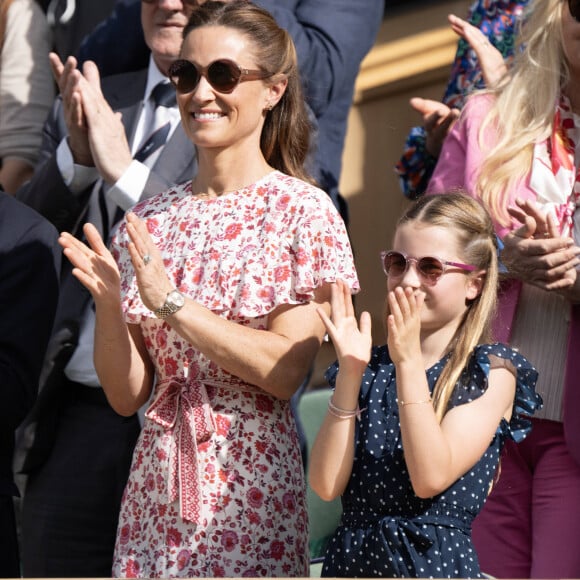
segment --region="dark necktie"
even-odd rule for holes
[[[168,135],[170,131],[171,126],[169,122],[153,131],[135,154],[134,159],[138,161],[143,162],[156,151],[165,144]],[[175,90],[170,83],[159,83],[153,90],[151,94],[151,98],[154,104],[154,110],[161,106],[168,108],[176,106],[176,97]]]
[[[166,143],[167,138],[172,124],[168,122],[153,131],[135,154],[134,159],[140,162],[145,163],[150,156]],[[150,97],[152,99],[154,110],[154,115],[153,122],[155,122],[155,111],[160,106],[170,108],[176,106],[176,95],[175,90],[170,83],[159,83],[154,87]],[[102,220],[103,238],[108,241],[109,232],[111,227],[116,224],[123,214],[122,208],[117,208],[109,224],[109,213],[103,188],[102,185],[99,189],[99,203]]]

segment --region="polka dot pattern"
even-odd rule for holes
[[[359,398],[359,408],[365,409],[357,426],[355,457],[350,481],[342,498],[343,512],[341,523],[328,546],[322,575],[328,577],[401,577],[482,578],[477,556],[471,542],[471,524],[483,505],[498,466],[500,452],[507,437],[517,441],[524,438],[532,427],[527,417],[541,406],[541,398],[534,391],[537,373],[527,360],[514,350],[501,343],[477,346],[451,397],[449,408],[468,403],[480,397],[487,389],[491,355],[510,362],[518,375],[512,420],[503,419],[485,453],[473,468],[442,493],[432,498],[422,499],[414,494],[403,455],[396,390],[396,371],[385,346],[374,348],[371,360],[364,375]],[[426,371],[431,392],[446,361],[445,357]],[[338,369],[336,362],[327,372],[327,381],[334,386]]]

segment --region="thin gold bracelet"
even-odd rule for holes
[[[432,400],[430,396],[428,399],[421,400],[417,401],[406,402],[401,400],[397,402],[401,408],[402,407],[408,405],[412,405],[425,404],[432,403]]]

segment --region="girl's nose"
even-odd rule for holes
[[[404,287],[408,286],[410,287],[417,288],[421,286],[422,281],[415,261],[409,261],[407,269],[404,274],[399,281],[399,285]]]

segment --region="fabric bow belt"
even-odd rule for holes
[[[158,395],[148,409],[145,416],[167,430],[173,430],[176,444],[176,453],[171,456],[168,489],[169,503],[179,498],[181,518],[196,524],[201,523],[201,479],[198,466],[197,445],[210,439],[216,428],[205,385],[198,380],[176,379],[159,382]]]

